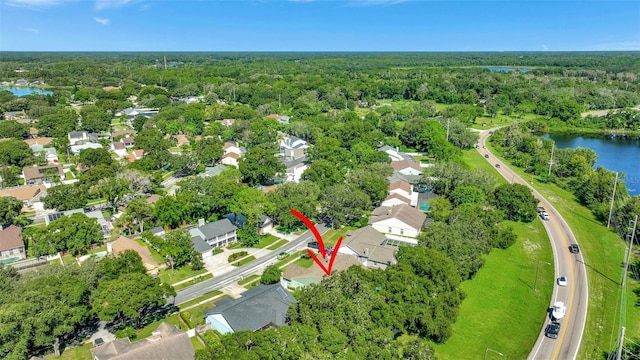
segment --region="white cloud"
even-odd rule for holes
[[[34,8],[54,6],[60,4],[63,0],[6,0],[5,3],[6,5],[18,7],[30,7]]]
[[[104,25],[108,25],[110,24],[110,20],[106,18],[103,18],[96,17],[92,18],[98,23]]]
[[[140,0],[96,0],[95,5],[95,9],[98,10],[103,10],[112,8],[116,8],[128,5],[134,3],[142,1]]]
[[[548,51],[548,46],[544,44],[542,44],[541,47],[543,51]]]

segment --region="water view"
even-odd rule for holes
[[[550,135],[548,134],[544,136],[554,140],[557,147],[562,148],[575,148],[580,147],[593,149],[597,154],[598,158],[595,166],[602,166],[612,171],[621,172],[625,173],[625,181],[628,191],[632,195],[640,195],[640,141],[636,140],[615,139],[603,138],[588,138],[572,135]]]
[[[532,70],[524,68],[518,69],[513,68],[497,67],[486,67],[485,69],[492,71],[499,72],[509,73],[510,72],[516,71],[516,70],[522,73],[525,73],[530,71]]]
[[[9,87],[7,88],[0,88],[0,90],[7,90],[19,97],[29,95],[33,93],[35,93],[39,95],[52,95],[53,93],[52,91],[40,89],[41,88],[27,87]]]

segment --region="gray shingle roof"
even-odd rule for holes
[[[295,301],[292,295],[278,283],[271,285],[260,285],[251,289],[244,293],[241,298],[234,300],[227,298],[220,300],[215,308],[208,310],[205,315],[221,314],[235,332],[245,330],[254,331],[262,328],[270,324],[280,326],[285,324],[286,314],[290,304]]]
[[[394,218],[416,229],[420,230],[426,219],[426,215],[422,212],[405,204],[392,207],[388,207],[382,206],[375,209],[369,219],[368,223],[371,224],[391,218]]]
[[[385,236],[370,226],[369,226],[353,231],[348,231],[343,243],[341,246],[347,246],[358,253],[360,257],[365,257],[374,262],[389,264],[394,262],[394,256],[397,249],[393,246],[383,245],[384,241],[386,240]]]
[[[221,235],[237,230],[237,227],[231,223],[227,218],[211,223],[206,224],[197,228],[205,237],[205,241],[207,239],[215,238],[217,236]]]
[[[193,236],[191,239],[193,246],[194,250],[200,253],[204,253],[212,249],[212,247],[207,243],[199,236]]]

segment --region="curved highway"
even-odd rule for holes
[[[554,256],[555,271],[554,288],[549,307],[558,300],[566,304],[566,316],[558,322],[561,324],[557,340],[545,337],[545,329],[550,322],[550,313],[539,315],[544,321],[541,331],[528,359],[576,359],[579,349],[585,325],[588,303],[588,287],[585,266],[581,252],[577,254],[570,253],[569,246],[574,243],[578,244],[570,228],[555,208],[539,193],[492,154],[486,147],[486,141],[492,131],[498,130],[493,129],[480,132],[478,151],[483,155],[490,155],[486,159],[494,166],[499,165],[496,169],[509,183],[517,183],[528,186],[550,216],[550,220],[542,221],[550,239]],[[568,280],[567,286],[558,286],[556,279],[560,276],[566,276]]]

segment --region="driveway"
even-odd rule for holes
[[[93,343],[96,339],[101,338],[103,339],[105,343],[115,340],[115,335],[107,328],[105,328],[107,322],[103,321],[100,321],[99,324],[98,328],[86,342],[91,343]]]

